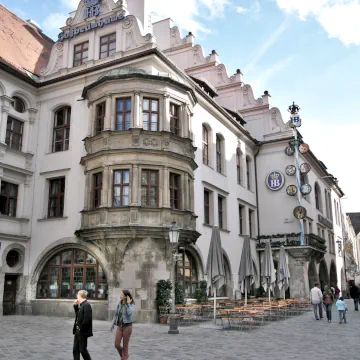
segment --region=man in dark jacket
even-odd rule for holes
[[[73,330],[74,338],[73,354],[74,360],[80,360],[80,353],[84,360],[92,360],[87,350],[87,339],[93,335],[92,330],[92,309],[90,304],[86,300],[87,296],[87,292],[84,290],[80,290],[77,295],[77,299],[74,303],[74,308],[76,316]]]
[[[352,299],[353,297],[354,303],[355,311],[358,311],[359,297],[359,291],[358,287],[354,284],[353,284],[350,289],[350,295]]]

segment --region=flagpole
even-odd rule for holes
[[[213,286],[214,297],[213,302],[214,300],[214,324],[216,324],[216,288],[217,287]]]

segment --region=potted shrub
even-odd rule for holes
[[[184,296],[183,289],[179,283],[177,282],[176,281],[175,288],[175,304],[178,305],[183,305],[185,302]]]
[[[204,281],[200,281],[199,286],[200,287],[195,290],[195,297],[197,301],[197,303],[206,303],[208,302],[207,289],[207,282],[203,280]]]
[[[167,324],[168,320],[168,315],[170,311],[170,304],[172,285],[170,280],[159,280],[157,283],[156,300],[156,304],[158,308],[159,312],[159,317],[161,325],[162,324]]]

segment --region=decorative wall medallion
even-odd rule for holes
[[[288,176],[291,176],[295,175],[296,171],[296,167],[293,165],[288,165],[285,170],[285,171]]]
[[[151,142],[150,139],[147,138],[143,140],[143,144],[146,146],[150,146]]]
[[[298,189],[297,186],[293,185],[289,185],[286,190],[287,194],[290,196],[294,196],[298,193]]]
[[[309,184],[305,184],[301,186],[301,193],[306,196],[307,195],[311,193],[312,189],[311,185]]]
[[[309,145],[304,143],[300,145],[299,148],[299,152],[302,154],[304,154],[308,152],[309,150]]]
[[[156,139],[152,139],[151,144],[153,146],[158,146],[158,140]]]
[[[295,217],[295,218],[299,219],[303,219],[307,216],[307,212],[306,210],[303,206],[299,206],[294,209],[293,213]]]
[[[295,153],[295,148],[292,146],[287,146],[285,149],[285,154],[289,156],[293,156]]]
[[[134,146],[135,144],[135,146],[139,145],[139,141],[140,137],[136,135],[134,136],[133,136],[132,140]]]
[[[311,167],[308,163],[304,163],[300,165],[300,171],[302,174],[306,174],[310,172],[311,168]]]
[[[266,183],[269,189],[273,191],[277,191],[281,189],[283,186],[285,182],[285,179],[283,174],[279,171],[273,171],[269,173],[266,178]]]

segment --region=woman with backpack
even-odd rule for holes
[[[327,317],[328,322],[331,323],[332,319],[332,306],[334,302],[334,297],[330,288],[326,285],[324,290],[323,297],[323,302],[325,309]]]

